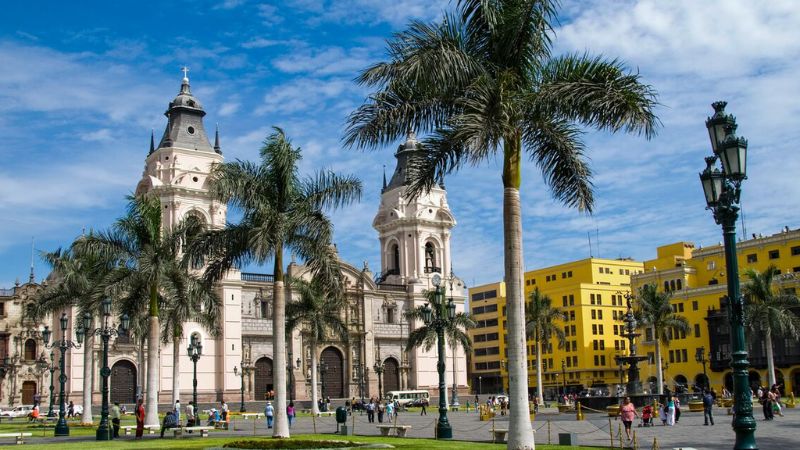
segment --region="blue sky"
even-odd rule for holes
[[[242,0],[156,2],[10,2],[0,17],[0,156],[0,287],[10,287],[16,278],[27,280],[31,238],[35,236],[37,252],[68,245],[84,228],[107,228],[124,210],[124,197],[139,181],[151,129],[163,131],[166,105],[179,89],[182,65],[189,65],[193,93],[205,104],[207,129],[219,122],[225,158],[255,159],[259,145],[273,125],[281,126],[304,151],[303,170],[324,166],[360,176],[366,188],[362,203],[334,215],[338,247],[345,258],[358,266],[366,259],[375,271],[379,266],[377,236],[371,225],[379,197],[382,165],[392,168],[394,146],[367,154],[342,148],[340,139],[346,115],[368,94],[351,81],[359,70],[384,57],[384,39],[412,19],[435,20],[449,2],[426,0],[360,0],[259,2]],[[587,233],[592,234],[594,256],[652,258],[658,245],[686,239],[706,246],[720,240],[720,232],[705,207],[697,175],[710,148],[704,124],[712,101],[726,99],[750,145],[749,176],[743,196],[747,233],[772,234],[784,226],[800,227],[797,213],[800,202],[798,141],[800,109],[800,10],[793,1],[565,1],[555,41],[555,52],[587,52],[620,58],[660,92],[658,113],[664,125],[655,140],[587,131],[585,137],[595,175],[597,207],[593,217],[554,204],[532,163],[524,168],[523,206],[526,267],[532,269],[589,256]],[[497,161],[448,177],[449,202],[458,222],[452,241],[454,270],[471,286],[502,278],[502,192]],[[36,257],[37,279],[47,274],[47,267]]]

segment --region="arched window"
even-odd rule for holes
[[[669,281],[664,281],[664,290],[665,292],[669,292]]]
[[[682,290],[682,280],[678,279],[677,282],[677,290]]]
[[[24,356],[25,360],[30,361],[36,360],[37,356],[37,345],[34,339],[29,339],[25,341],[24,348]]]
[[[391,250],[392,264],[390,268],[390,274],[400,275],[400,253],[398,244],[392,244]]]
[[[437,265],[436,256],[436,252],[433,243],[429,242],[425,244],[425,273],[441,273],[441,269]]]

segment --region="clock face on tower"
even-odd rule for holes
[[[437,273],[435,273],[432,277],[432,282],[434,286],[439,287],[441,283],[441,276]]]

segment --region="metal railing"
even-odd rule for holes
[[[382,290],[405,292],[407,291],[407,286],[403,284],[397,284],[381,283],[377,286]]]
[[[243,272],[241,274],[241,281],[257,282],[270,283],[274,282],[274,274],[247,273]]]
[[[0,288],[0,297],[9,297],[13,296],[15,292],[15,288]]]

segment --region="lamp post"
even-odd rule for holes
[[[703,384],[702,388],[707,391],[710,387],[710,383],[708,377],[707,378],[706,364],[708,360],[705,353],[705,348],[702,346],[697,349],[696,353],[695,358],[697,362],[702,364],[703,368]]]
[[[127,314],[121,315],[121,322],[118,328],[109,324],[109,319],[111,315],[112,302],[110,298],[106,297],[101,303],[103,320],[102,326],[96,329],[91,329],[92,325],[92,315],[88,311],[84,313],[82,327],[86,333],[100,336],[103,343],[103,352],[102,361],[103,365],[100,372],[102,379],[102,384],[101,393],[102,397],[101,410],[101,420],[96,433],[96,440],[100,440],[104,441],[113,439],[113,433],[109,423],[109,386],[108,382],[111,371],[108,365],[108,344],[111,336],[123,336],[126,334],[130,324]]]
[[[241,385],[240,389],[241,395],[240,408],[240,412],[246,412],[244,393],[245,391],[245,376],[249,373],[250,369],[247,363],[243,360],[241,363],[241,369],[240,371],[236,365],[233,369],[235,376],[241,376]]]
[[[564,359],[563,358],[561,362],[562,374],[562,375],[563,396],[566,396],[567,392],[566,381],[566,364]]]
[[[189,357],[193,363],[193,404],[197,409],[197,364],[202,354],[202,345],[200,342],[199,337],[195,334],[193,334],[190,339],[190,342],[187,348],[187,353]]]
[[[287,370],[288,374],[287,379],[289,384],[288,387],[288,393],[290,402],[293,402],[294,379],[293,354],[291,350],[287,350]]]
[[[76,342],[67,339],[68,318],[66,313],[63,313],[59,320],[62,333],[61,340],[51,344],[49,343],[52,332],[47,325],[42,332],[42,336],[46,348],[51,348],[57,346],[61,353],[60,366],[60,375],[59,379],[60,383],[59,404],[59,418],[55,428],[54,436],[69,436],[69,428],[65,416],[65,385],[67,378],[65,371],[65,354],[68,348],[80,349],[83,342],[84,334],[84,330],[80,325],[76,331]]]
[[[378,379],[379,395],[379,401],[383,401],[382,388],[382,377],[384,370],[383,361],[376,361],[373,367]]]
[[[738,265],[736,251],[736,221],[738,217],[742,181],[746,179],[746,166],[747,140],[734,135],[737,127],[735,117],[725,113],[726,102],[720,101],[711,104],[715,111],[714,115],[705,121],[714,155],[705,158],[706,166],[700,177],[708,210],[712,210],[715,222],[722,226],[727,274],[727,295],[729,303],[729,319],[731,326],[732,364],[734,383],[734,406],[736,413],[732,426],[736,434],[734,449],[757,449],[755,438],[756,424],[752,414],[752,399],[749,394],[747,353],[744,326],[744,300],[740,293]],[[722,171],[715,167],[717,159],[721,161]]]
[[[323,401],[323,404],[327,405],[327,402],[325,400],[326,396],[325,383],[325,376],[328,370],[328,367],[325,361],[321,361],[318,365],[319,372],[321,381],[321,393]]]
[[[478,376],[478,382],[479,380],[478,387],[478,395],[481,395],[482,387],[482,376]]]
[[[55,392],[54,383],[54,373],[57,369],[55,362],[55,356],[53,351],[51,351],[49,357],[50,355],[50,362],[48,368],[50,375],[50,386],[49,409],[47,415],[49,418],[55,417],[55,412],[53,408],[55,400],[54,396]]]
[[[453,379],[452,394],[451,405],[455,407],[460,407],[458,396],[457,387],[457,359],[456,355],[457,351],[457,344],[454,340],[452,347],[453,351]],[[448,281],[450,293],[450,296],[448,300],[448,305],[454,305],[453,300],[453,282],[455,278],[453,271],[451,266],[450,276]]]
[[[434,312],[427,303],[423,307],[423,318],[426,325],[434,328],[437,334],[438,342],[438,357],[437,368],[439,376],[439,417],[437,425],[437,439],[452,439],[452,429],[447,418],[446,387],[444,375],[445,371],[445,338],[444,333],[447,323],[447,319],[452,320],[455,316],[455,306],[451,298],[446,306],[443,300],[444,294],[444,287],[440,285],[442,280],[439,274],[432,275],[432,282],[435,287],[436,308]]]

